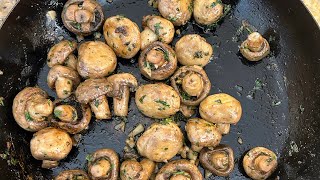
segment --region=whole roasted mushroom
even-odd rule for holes
[[[142,74],[149,79],[154,80],[162,80],[166,79],[172,75],[176,69],[177,67],[177,61],[174,50],[168,45],[160,42],[155,42],[150,44],[149,44],[141,53],[139,57],[139,68]]]
[[[114,150],[110,149],[99,149],[93,153],[88,156],[87,155],[88,165],[88,173],[91,179],[94,180],[103,179],[112,180],[116,180],[118,179],[119,167],[119,158],[117,154]]]
[[[93,32],[97,31],[101,28],[103,20],[104,20],[104,15],[102,9],[102,8],[99,3],[93,0],[70,0],[65,3],[62,13],[62,20],[65,27],[70,31],[77,35],[87,36],[88,35],[93,34]]]
[[[120,176],[121,180],[133,180],[131,179],[140,180],[149,180],[151,176],[155,169],[155,164],[154,162],[144,158],[144,159],[139,162],[135,160],[127,160],[123,162],[122,163],[120,169]]]
[[[219,21],[222,16],[223,16],[224,12],[224,4],[220,1],[222,0],[194,0],[194,9],[193,14],[196,21],[198,23],[202,25],[211,25]]]
[[[268,41],[264,38],[257,32],[252,32],[245,41],[241,44],[240,49],[241,54],[248,60],[251,61],[258,61],[262,59],[267,56],[270,52],[270,47]]]
[[[59,163],[58,161],[62,160],[63,159],[68,155],[72,148],[72,140],[68,133],[63,130],[51,127],[49,127],[39,131],[34,134],[33,133],[33,137],[30,142],[30,147],[31,153],[34,158],[38,160],[42,160],[42,168],[46,168],[48,169],[56,167]]]
[[[193,4],[192,0],[159,0],[158,3],[158,9],[162,16],[167,19],[171,21],[175,26],[180,26],[185,24],[190,20],[193,10]]]
[[[77,43],[74,41],[64,40],[54,45],[49,51],[47,57],[47,64],[50,68],[56,65],[62,65],[67,61],[69,56],[72,56],[72,53],[76,50],[77,46]]]
[[[163,166],[160,170],[156,176],[155,180],[202,180],[203,178],[201,173],[197,167],[197,166],[187,160],[181,159],[179,160],[175,160],[168,163]]]
[[[76,170],[66,170],[59,173],[55,178],[55,180],[90,180],[89,177],[85,171],[78,169],[74,169]]]
[[[47,117],[52,114],[53,110],[53,103],[48,97],[47,93],[41,89],[37,87],[27,87],[19,92],[15,97],[13,101],[12,111],[15,120],[19,126],[28,131],[34,132],[42,129],[48,126]]]
[[[243,161],[243,166],[245,171],[247,175],[253,179],[258,180],[262,180],[266,179],[274,172],[277,167],[277,157],[275,153],[268,149],[263,147],[256,147],[252,149],[244,156]]]
[[[230,147],[226,145],[220,144],[219,146],[212,148],[203,148],[200,153],[200,162],[203,167],[218,176],[227,176],[231,173],[234,168],[234,155],[233,151]]]

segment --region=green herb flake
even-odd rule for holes
[[[63,90],[63,92],[66,96],[67,95],[70,93],[68,90]]]
[[[216,103],[221,104],[222,104],[222,103],[221,99],[217,99],[219,100],[215,100]]]
[[[159,100],[155,100],[155,102],[160,104],[164,106],[165,107],[161,107],[157,109],[159,110],[165,110],[166,108],[170,108],[170,105],[165,101],[158,99]]]
[[[255,85],[253,89],[256,90],[261,90],[264,85],[262,81],[261,80],[257,78],[255,81]]]
[[[167,125],[172,122],[173,122],[172,118],[164,118],[166,119],[162,119],[159,123],[163,125]]]
[[[169,21],[174,22],[178,19],[177,17],[173,17],[169,16]]]
[[[196,51],[193,56],[193,58],[203,58],[203,52],[201,51]]]
[[[89,162],[91,162],[93,157],[91,156],[93,155],[89,154],[86,156],[86,160]]]
[[[71,83],[72,82],[68,80],[67,83],[68,84],[70,85]]]
[[[189,12],[192,13],[193,11],[193,5],[194,7],[193,2],[192,0],[188,7]]]
[[[95,98],[94,103],[95,107],[98,108],[98,107],[101,103],[100,100],[96,99]]]
[[[187,92],[181,91],[181,95],[184,100],[190,100],[191,98],[191,96],[186,93]]]
[[[7,154],[3,153],[1,155],[0,153],[0,158],[3,158],[1,159],[6,160],[8,156]]]
[[[210,7],[212,8],[219,4],[222,4],[222,1],[220,0],[216,0],[216,2],[212,2],[211,6]]]
[[[58,110],[54,110],[54,116],[58,118],[61,116],[62,112],[63,111]]]
[[[164,57],[164,59],[167,61],[169,61],[169,52],[166,50],[163,51]]]
[[[74,48],[73,43],[70,41],[68,41],[68,45],[72,48]]]
[[[81,25],[81,24],[77,22],[73,22],[71,25],[76,29],[81,31],[82,30]]]
[[[4,106],[4,98],[2,97],[0,97],[0,106]]]
[[[25,117],[27,121],[33,121],[33,119],[30,114],[29,112],[25,112]]]
[[[143,101],[146,96],[147,95],[143,95],[139,100],[140,103],[143,103]]]
[[[162,28],[160,21],[158,24],[157,22],[154,26],[155,29],[155,33],[158,37],[160,33],[160,31],[159,33],[160,29],[163,29],[163,26]]]

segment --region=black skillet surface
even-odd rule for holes
[[[205,69],[212,83],[211,93],[225,92],[235,97],[241,101],[243,109],[243,115],[241,120],[236,126],[232,126],[230,134],[223,137],[222,143],[228,144],[234,149],[236,162],[235,168],[229,179],[246,179],[241,161],[246,151],[256,146],[264,146],[276,152],[279,159],[279,165],[271,180],[278,176],[282,179],[320,179],[320,148],[318,144],[320,137],[320,32],[314,21],[299,0],[244,1],[231,1],[232,8],[231,12],[214,31],[205,32],[192,22],[182,28],[182,34],[197,33],[205,37],[214,47],[214,58]],[[99,148],[114,148],[121,156],[125,138],[137,123],[143,123],[146,127],[153,121],[139,113],[135,105],[133,95],[131,98],[128,122],[125,133],[114,130],[114,126],[120,122],[115,118],[110,121],[91,122],[89,130],[83,133],[80,144],[74,148],[68,157],[60,163],[59,167],[52,170],[44,170],[40,168],[40,162],[33,159],[29,150],[29,144],[32,134],[24,131],[14,121],[11,111],[12,101],[15,95],[26,86],[33,86],[37,84],[48,92],[54,98],[54,93],[46,86],[46,77],[48,70],[46,63],[46,53],[51,46],[59,41],[57,37],[62,36],[68,39],[76,37],[63,27],[60,16],[64,1],[50,0],[22,0],[14,10],[0,32],[0,70],[4,71],[4,75],[0,76],[0,96],[4,97],[5,106],[0,108],[0,154],[9,149],[10,156],[4,160],[0,159],[0,165],[1,179],[25,179],[30,176],[36,179],[48,179],[62,170],[72,168],[85,168],[85,156]],[[241,20],[246,20],[258,29],[267,39],[271,40],[271,54],[261,62],[252,64],[242,59],[238,52],[238,46],[247,35],[245,30],[237,41],[235,34],[241,25]],[[117,14],[123,14],[131,19],[141,26],[141,20],[143,15],[159,13],[147,4],[147,0],[114,0],[111,4],[104,0],[98,0],[103,6],[106,18]],[[142,77],[137,67],[137,56],[131,60],[118,59],[118,65],[117,72],[132,72],[142,85],[150,82]],[[56,21],[49,21],[46,17],[47,10],[56,10],[58,15]],[[254,90],[255,82],[258,78],[264,84],[260,90]],[[254,92],[254,99],[246,97]],[[242,138],[243,144],[238,144],[238,138]],[[182,129],[184,129],[184,122],[180,122]],[[242,91],[236,85],[243,87]],[[210,179],[225,179],[218,177]]]

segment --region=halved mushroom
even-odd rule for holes
[[[55,177],[55,180],[89,180],[89,177],[85,171],[78,169],[74,169],[76,170],[66,170],[59,173],[58,176]]]
[[[180,26],[186,24],[190,19],[192,14],[193,8],[193,1],[191,0],[159,0],[158,3],[158,9],[162,16],[167,19],[171,21],[175,26]]]
[[[177,57],[178,60],[180,64],[189,66],[192,65],[197,65],[203,67],[208,64],[213,54],[213,48],[207,41],[206,43],[206,39],[196,34],[190,34],[183,36],[175,45],[175,50]]]
[[[195,19],[197,23],[204,25],[210,25],[214,23],[218,22],[223,15],[224,11],[224,4],[220,1],[222,0],[194,0],[194,9],[193,14]]]
[[[240,49],[241,54],[248,60],[251,61],[258,61],[262,59],[267,56],[270,52],[270,47],[268,41],[264,38],[257,32],[252,32],[245,41],[241,44]]]
[[[76,95],[77,101],[83,104],[87,104],[90,103],[91,109],[94,112],[96,119],[109,119],[111,118],[111,114],[108,102],[106,95],[110,97],[115,94],[111,91],[113,91],[113,86],[104,78],[100,79],[88,79],[81,83],[80,84],[77,88],[75,93]]]
[[[56,65],[63,65],[68,58],[71,53],[76,50],[77,47],[77,43],[74,41],[64,40],[54,45],[49,51],[47,57],[47,63],[50,68]]]
[[[48,97],[47,93],[41,89],[37,87],[27,87],[19,92],[15,97],[13,101],[12,111],[15,120],[19,126],[28,131],[34,132],[42,129],[48,126],[47,117],[52,114],[53,110],[53,103]]]
[[[149,117],[161,119],[161,118],[165,118],[169,117],[179,111],[180,105],[180,99],[178,94],[172,87],[162,83],[158,83],[156,84],[148,84],[140,86],[137,90],[135,96],[135,102],[139,110],[145,115]]]
[[[151,176],[155,169],[155,164],[154,162],[144,158],[141,162],[139,162],[135,160],[127,160],[123,162],[122,163],[120,169],[120,176],[121,180],[133,180],[131,179],[140,180],[149,180]]]
[[[140,32],[138,25],[127,18],[123,16],[119,15],[110,17],[105,21],[103,30],[104,32],[104,38],[105,38],[108,45],[113,49],[117,56],[127,59],[129,59],[133,57],[137,54],[140,49],[141,45],[141,41]]]
[[[53,104],[54,104],[55,108],[54,109],[54,115],[50,117],[50,121],[52,124],[52,126],[62,129],[66,131],[71,134],[76,134],[82,131],[87,128],[90,122],[91,118],[91,111],[89,106],[85,104],[79,104],[74,97],[70,97],[68,98],[63,100],[59,99],[55,100]]]
[[[115,69],[117,65],[117,59],[115,54],[111,48],[106,44],[100,41],[89,41],[84,43],[83,43],[79,46],[78,53],[79,55],[78,60],[77,69],[80,75],[84,78],[101,78],[106,76],[112,73]]]
[[[205,148],[201,150],[200,155],[200,162],[203,167],[218,176],[228,176],[232,171],[234,167],[234,157],[233,150],[228,146],[222,144],[214,148]]]
[[[160,42],[154,42],[146,47],[141,53],[139,59],[139,68],[142,74],[149,79],[154,80],[162,80],[166,79],[172,75],[176,69],[177,67],[177,61],[174,50],[168,45]]]
[[[277,167],[277,157],[275,153],[268,149],[263,147],[256,147],[252,149],[244,156],[243,161],[243,166],[246,173],[249,176],[253,179],[259,180],[263,180],[268,178],[275,170]]]
[[[113,104],[114,114],[117,116],[127,116],[128,114],[128,108],[130,93],[130,91],[133,92],[135,91],[138,85],[137,79],[131,74],[127,73],[122,73],[120,74],[115,74],[111,76],[110,75],[107,79],[112,85],[113,83]]]
[[[192,146],[191,145],[192,150],[199,152],[203,147],[213,147],[218,146],[220,142],[222,137],[221,133],[218,131],[215,125],[202,119],[198,118],[192,118],[194,119],[189,119],[185,127],[189,141],[190,141]]]
[[[156,176],[155,180],[201,180],[204,178],[203,177],[197,166],[187,160],[181,159],[179,160],[175,160],[168,163],[163,166],[160,170]]]
[[[116,180],[118,179],[119,167],[119,158],[117,154],[114,150],[110,149],[99,149],[87,157],[88,163],[88,173],[92,180],[104,179],[111,180]]]
[[[70,0],[65,3],[62,13],[62,20],[65,27],[70,31],[77,35],[87,36],[100,29],[102,25],[103,19],[104,21],[104,16],[101,5],[97,2],[93,0]]]
[[[233,97],[227,94],[223,93],[218,93],[220,94],[216,94],[209,96],[200,103],[199,110],[200,116],[204,119],[210,122],[214,123],[231,124],[235,124],[240,120],[242,113],[242,109],[241,105],[239,101]]]
[[[229,134],[230,130],[230,124],[226,124],[219,123],[215,124],[218,131],[223,135]]]
[[[33,133],[33,137],[30,142],[30,147],[31,153],[34,158],[38,160],[42,160],[42,168],[48,168],[48,169],[56,167],[59,163],[57,162],[63,159],[68,155],[72,148],[72,140],[68,133],[63,130],[51,127],[49,127],[39,131],[34,134]]]
[[[146,157],[152,161],[159,162],[166,162],[175,156],[179,152],[183,145],[183,135],[179,127],[175,123],[168,121],[164,121],[160,123],[154,123],[141,135],[137,141],[137,149],[140,155]]]
[[[77,71],[69,67],[64,66],[60,65],[54,65],[50,70],[47,77],[47,82],[48,86],[52,89],[55,89],[58,97],[62,99],[64,99],[70,96],[75,88],[79,85],[80,81],[80,76],[79,76]]]

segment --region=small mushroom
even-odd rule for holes
[[[74,89],[78,86],[80,82],[80,78],[76,70],[73,69],[69,67],[58,65],[54,65],[50,70],[47,77],[47,83],[50,88],[56,90],[57,95],[60,99],[64,99],[70,96]]]
[[[89,155],[89,158],[87,158],[88,162],[88,173],[92,180],[105,179],[112,180],[116,180],[118,179],[119,167],[119,158],[117,154],[114,150],[110,149],[100,149]]]
[[[48,126],[47,117],[52,114],[53,110],[53,103],[48,97],[47,93],[41,89],[37,87],[27,87],[19,92],[15,97],[13,101],[12,111],[15,120],[19,126],[28,131],[34,132],[42,129]]]
[[[202,25],[210,25],[215,23],[219,21],[223,15],[224,13],[224,4],[220,1],[222,0],[194,0],[194,9],[193,14],[196,22]]]
[[[233,150],[228,146],[222,144],[214,148],[203,148],[200,153],[200,162],[203,167],[218,176],[227,176],[233,171],[234,167],[234,155]]]
[[[103,20],[104,20],[104,15],[102,9],[102,8],[99,3],[93,0],[70,0],[65,3],[62,13],[62,20],[65,27],[70,31],[77,35],[86,36],[92,34],[93,34],[93,32],[97,31],[101,28]]]
[[[127,18],[123,16],[119,15],[110,17],[105,21],[103,30],[104,34],[104,38],[105,38],[108,45],[113,49],[117,56],[121,57],[125,59],[129,59],[133,57],[137,54],[140,49],[141,45],[141,41],[140,32],[138,25]]]
[[[204,178],[203,177],[197,166],[187,160],[181,159],[179,160],[175,160],[168,163],[163,166],[160,170],[156,176],[155,180],[201,180]]]
[[[170,21],[176,26],[181,26],[186,24],[190,19],[192,15],[193,8],[193,4],[192,0],[159,0],[158,3],[158,9],[162,16]]]
[[[203,100],[200,104],[199,111],[201,117],[206,120],[213,123],[234,124],[235,124],[240,120],[242,113],[242,109],[241,105],[239,101],[233,97],[227,94],[223,93],[213,95],[209,96]]]
[[[115,69],[117,65],[117,59],[115,54],[111,48],[106,44],[100,41],[87,41],[89,42],[82,43],[79,47],[78,52],[79,56],[78,60],[77,69],[80,75],[84,78],[101,78],[106,76],[112,73]]]
[[[229,134],[230,130],[230,124],[225,124],[219,123],[215,125],[217,126],[216,127],[219,132],[223,135]]]
[[[47,57],[47,64],[50,68],[56,65],[63,65],[71,54],[75,51],[77,47],[77,43],[74,41],[64,40],[54,45],[49,51]]]
[[[240,49],[241,54],[248,60],[251,61],[258,61],[262,59],[267,56],[270,52],[270,47],[268,41],[264,38],[257,32],[252,32],[245,41],[241,44]]]
[[[112,85],[113,83],[113,96],[112,94],[113,100],[113,104],[114,114],[117,116],[127,116],[128,114],[128,107],[129,103],[130,91],[133,92],[135,91],[138,85],[137,79],[131,74],[127,73],[123,73],[119,74],[115,74],[111,76],[110,75],[107,79]]]
[[[55,180],[89,180],[89,177],[85,171],[78,169],[74,169],[76,170],[66,170],[59,173],[58,176],[55,177]]]
[[[177,67],[177,61],[174,50],[168,45],[160,42],[154,42],[147,46],[141,53],[139,57],[139,68],[142,74],[149,79],[154,80],[162,80],[166,79],[172,75],[176,69]]]
[[[30,147],[31,153],[34,158],[38,160],[42,160],[43,161],[42,166],[42,168],[47,168],[49,169],[58,166],[58,161],[59,161],[65,158],[70,152],[72,148],[72,140],[68,133],[63,130],[51,127],[49,127],[39,131],[34,134],[33,133],[33,137],[30,142]]]
[[[100,79],[88,79],[81,83],[80,84],[77,88],[75,93],[77,101],[81,103],[82,104],[86,104],[90,103],[91,109],[94,112],[96,119],[109,119],[111,118],[111,114],[108,102],[106,95],[111,98],[113,88],[111,84],[104,78]]]
[[[131,179],[140,180],[149,180],[151,176],[155,169],[155,164],[154,162],[144,158],[141,162],[139,162],[135,160],[127,160],[123,162],[122,163],[120,169],[120,176],[121,180],[133,180]]]

